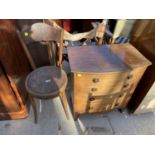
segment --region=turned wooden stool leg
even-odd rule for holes
[[[30,94],[29,97],[31,101],[33,111],[34,113],[35,123],[36,125],[38,121],[37,118],[37,111],[35,101],[34,99]]]
[[[65,91],[60,93],[60,97],[63,107],[64,110],[67,118],[68,120],[69,118],[67,107],[68,103]]]

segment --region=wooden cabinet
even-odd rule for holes
[[[121,44],[120,45],[116,45],[92,46],[70,47],[68,49],[69,60],[72,74],[72,92],[73,106],[75,117],[80,114],[85,113],[107,112],[117,108],[122,109],[126,107],[139,81],[146,69],[151,63],[142,55],[130,44]]]
[[[30,68],[23,49],[18,39],[16,32],[16,24],[14,20],[0,20],[0,119],[12,119],[23,118],[27,116],[28,116],[28,105],[26,104],[26,100],[27,94],[25,88],[24,82],[27,75],[30,71]]]
[[[137,87],[129,104],[129,110],[135,114],[137,114],[151,112],[155,111],[155,28],[154,30],[155,24],[155,20],[137,20],[137,21],[134,27],[132,35],[131,42],[144,56],[152,62],[152,65],[148,67],[141,80]]]

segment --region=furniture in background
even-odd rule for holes
[[[27,94],[24,83],[26,77],[30,71],[30,67],[27,59],[23,49],[16,33],[16,29],[17,29],[15,20],[0,20],[0,120],[13,119],[18,119],[27,117],[29,108],[28,104],[26,103],[27,95]]]
[[[31,100],[32,106],[34,112],[35,118],[35,123],[37,123],[37,115],[36,104],[34,98],[37,98],[41,100],[44,99],[52,99],[59,96],[61,100],[67,119],[69,118],[68,115],[67,109],[68,103],[65,91],[65,89],[67,85],[67,76],[65,72],[63,71],[62,66],[62,60],[63,40],[63,30],[61,29],[54,29],[54,33],[55,34],[51,35],[51,41],[57,42],[59,45],[59,50],[57,51],[58,55],[57,60],[55,66],[48,66],[40,67],[36,69],[27,76],[25,83],[26,88],[28,93]],[[39,38],[41,37],[42,39],[40,40],[46,41],[42,33],[46,36],[46,31],[39,26],[39,25],[33,28],[33,35],[35,35]],[[31,30],[30,32],[21,32],[24,33],[29,33],[27,37],[28,37],[29,40],[31,35]],[[34,41],[38,41],[37,37],[36,39],[35,37]]]
[[[92,23],[93,22],[102,22],[102,19],[54,19],[55,22],[65,30],[71,33],[76,32],[80,33],[81,32],[86,32],[92,29],[93,28]]]
[[[126,19],[117,19],[119,20],[113,19],[109,19],[108,22],[107,30],[107,34],[110,38],[108,42],[108,43],[112,44],[113,43],[125,43],[129,42],[130,37],[130,33],[134,24],[136,20]]]
[[[146,69],[151,63],[142,55],[130,44],[111,44],[113,45],[95,46],[68,47],[68,53],[71,70],[72,76],[72,97],[74,116],[75,121],[80,114],[86,113],[107,112],[117,108],[120,109],[124,109],[127,105],[138,83]]]
[[[78,43],[81,41],[80,45],[85,44],[87,44],[87,40],[90,44],[92,40],[93,40],[95,44],[102,45],[104,41],[104,34],[106,26],[107,20],[102,20],[102,22],[97,24],[98,23],[94,24],[94,29],[92,29],[89,31],[81,33],[72,34],[70,33],[64,28],[64,38],[65,42],[69,44],[69,42],[71,46],[75,46],[74,44]],[[48,46],[49,48],[48,52],[49,58],[51,61],[51,65],[57,64],[56,63],[57,57],[56,46],[56,42],[49,42]],[[52,28],[53,27],[57,29],[61,29],[62,28],[59,20],[46,19],[45,18],[44,23],[49,25],[51,26],[51,30],[50,27],[48,30],[47,26],[43,25],[45,26],[42,25],[44,29],[47,32],[51,33],[53,31]],[[64,44],[64,47],[62,59],[68,61],[68,55],[66,47],[69,46]],[[49,34],[44,34],[45,37],[46,35],[46,38],[50,39],[51,36],[47,35]],[[90,25],[90,26],[93,25],[89,22],[92,20],[86,20]],[[81,40],[86,40],[82,42]],[[78,19],[77,21],[79,21]]]
[[[155,20],[137,20],[134,27],[133,26],[133,30],[131,34],[131,43],[148,59],[152,62],[152,65],[148,67],[134,93],[132,98],[129,104],[129,110],[135,114],[137,114],[151,112],[155,111]]]

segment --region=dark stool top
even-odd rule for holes
[[[35,70],[28,75],[26,79],[25,84],[27,91],[33,96],[41,99],[45,99],[57,96],[62,89],[62,92],[65,88],[67,84],[67,77],[65,72],[61,69],[54,66],[44,66],[46,67],[41,67]]]

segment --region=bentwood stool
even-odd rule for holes
[[[65,90],[67,83],[67,77],[65,72],[61,69],[57,67],[53,66],[44,66],[46,67],[41,67],[35,70],[28,75],[26,80],[25,85],[32,103],[32,107],[34,112],[35,118],[35,123],[37,123],[37,115],[36,104],[34,100],[34,97],[42,100],[43,99],[51,99],[55,97],[60,96],[61,101],[67,118],[68,119],[67,105],[68,105],[67,99],[66,97]]]
[[[62,60],[63,42],[63,38],[64,34],[63,29],[59,28],[51,28],[51,26],[43,23],[37,23],[32,25],[26,29],[23,29],[20,36],[22,43],[22,38],[26,41],[23,43],[23,47],[26,49],[25,43],[29,44],[28,43],[35,41],[35,42],[54,43],[55,47],[54,49],[56,53],[56,57],[55,58],[56,60],[54,66],[47,66],[41,67],[36,69],[35,63],[33,61],[28,50],[26,50],[26,53],[31,65],[34,70],[34,71],[29,74],[25,82],[25,85],[30,98],[35,117],[35,123],[37,123],[37,113],[36,104],[34,98],[43,99],[51,99],[58,96],[60,97],[62,103],[67,119],[68,119],[67,105],[68,105],[67,99],[66,97],[65,90],[67,83],[67,76],[65,72],[62,68]],[[49,54],[49,58],[51,58],[50,55],[54,56],[53,51]]]

